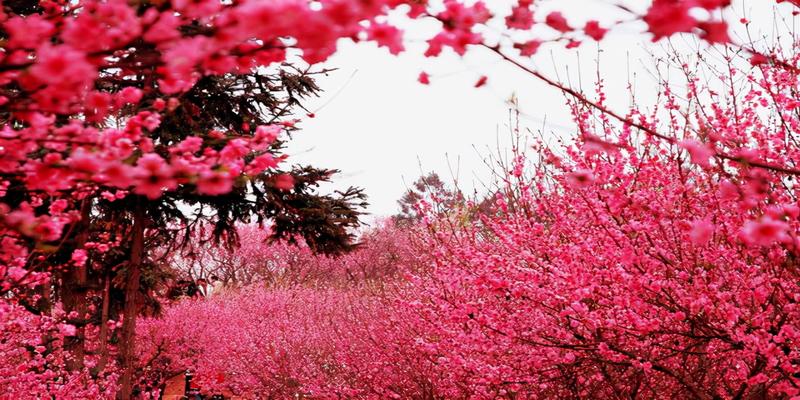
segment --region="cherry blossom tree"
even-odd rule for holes
[[[400,211],[397,215],[393,216],[393,220],[399,224],[419,222],[422,217],[417,211],[419,202],[424,201],[432,206],[437,208],[437,213],[443,214],[448,212],[464,203],[464,197],[459,190],[449,188],[434,171],[417,179],[398,201],[400,207]]]

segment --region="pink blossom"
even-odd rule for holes
[[[680,146],[687,150],[689,152],[692,162],[702,167],[709,167],[709,159],[714,155],[714,151],[704,144],[700,142],[693,140],[685,140],[680,142]]]
[[[233,181],[232,177],[229,174],[217,171],[205,171],[200,174],[197,183],[197,189],[199,193],[209,195],[216,195],[228,193],[232,189]]]
[[[179,153],[185,153],[192,154],[198,152],[202,147],[203,143],[203,139],[199,137],[195,136],[189,136],[173,147],[173,151]]]
[[[508,28],[514,29],[525,30],[529,29],[533,26],[534,20],[533,13],[528,5],[517,5],[512,8],[512,14],[506,17],[505,21]]]
[[[120,91],[118,98],[121,104],[137,104],[141,100],[143,96],[143,92],[139,89],[134,87],[129,86]]]
[[[75,48],[89,52],[113,49],[128,43],[136,37],[141,34],[141,26],[134,9],[124,1],[116,0],[101,2],[89,2],[83,6],[87,8],[75,18],[67,19],[62,35],[64,42]]]
[[[154,43],[166,42],[180,37],[180,32],[177,30],[181,23],[180,18],[170,11],[166,11],[159,14],[156,21],[148,29],[143,36],[144,40]]]
[[[63,86],[74,83],[77,84],[85,84],[94,80],[96,72],[95,67],[86,60],[85,54],[66,45],[53,46],[48,44],[43,44],[39,49],[37,54],[38,58],[36,62],[30,69],[31,75],[39,81],[45,84]]]
[[[731,41],[731,40],[728,34],[728,24],[722,20],[718,22],[708,22],[700,23],[699,26],[704,32],[701,37],[708,42],[713,44],[718,43],[727,43]]]
[[[691,227],[690,235],[690,239],[694,245],[703,245],[707,243],[711,238],[714,232],[714,225],[710,221],[703,219],[694,222]]]
[[[731,6],[731,0],[698,0],[697,3],[700,7],[710,11],[721,8]]]
[[[229,141],[228,143],[220,152],[220,161],[223,163],[230,163],[236,160],[240,159],[244,156],[249,153],[249,144],[246,140],[240,138]]]
[[[95,155],[87,152],[82,149],[75,151],[66,162],[70,167],[79,172],[94,174],[99,173],[104,163]]]
[[[99,177],[98,177],[100,181],[119,188],[127,188],[133,184],[136,171],[134,168],[122,163],[111,163],[106,165]]]
[[[34,48],[44,42],[55,30],[53,23],[47,20],[40,15],[36,14],[32,14],[24,17],[16,16],[9,18],[4,24],[4,29],[8,32],[9,36],[8,46],[12,48]]]
[[[785,222],[766,217],[764,217],[757,221],[747,221],[742,230],[743,239],[750,244],[761,246],[768,246],[786,240],[788,237],[787,232],[788,226]]]
[[[172,171],[168,164],[159,155],[152,153],[144,155],[138,160],[135,175],[137,182],[135,186],[134,192],[138,194],[144,195],[151,199],[155,199],[161,196],[164,190],[175,189],[176,183],[172,177]]]
[[[57,215],[62,213],[66,210],[69,205],[69,204],[66,199],[58,199],[53,202],[49,207],[49,211],[51,215]]]
[[[252,175],[256,175],[262,173],[270,168],[274,168],[278,166],[278,161],[272,154],[266,153],[256,157],[248,165],[246,169],[247,174]]]
[[[71,260],[75,266],[83,266],[85,265],[88,258],[87,252],[83,249],[77,249],[72,252]]]
[[[519,49],[522,56],[532,56],[536,54],[538,50],[541,45],[541,42],[537,40],[532,40],[524,43],[515,45],[515,47]]]
[[[653,41],[657,41],[662,38],[671,36],[676,33],[687,32],[691,31],[697,24],[696,19],[689,14],[691,7],[690,2],[684,1],[660,0],[654,0],[643,20],[648,24],[648,29],[653,35]]]
[[[404,47],[402,39],[402,31],[391,25],[380,23],[372,23],[367,30],[367,36],[368,40],[375,41],[378,45],[389,49],[390,53],[396,55],[403,51]]]
[[[556,11],[548,14],[545,21],[548,26],[558,31],[563,33],[568,32],[572,29],[567,22],[563,15],[560,12]]]
[[[568,174],[566,179],[570,186],[574,188],[580,188],[585,187],[589,185],[594,182],[595,178],[593,172],[590,170],[584,169],[580,169],[575,171]]]
[[[761,54],[753,54],[750,59],[750,63],[752,66],[756,66],[768,63],[769,62],[769,58]]]
[[[604,37],[608,30],[600,26],[599,22],[594,20],[589,20],[584,27],[584,31],[586,35],[597,41],[601,41]]]
[[[76,334],[76,329],[74,325],[66,324],[60,324],[59,327],[59,332],[64,336],[75,336]]]
[[[254,142],[261,146],[266,146],[272,144],[280,135],[283,129],[278,125],[261,125],[256,128],[255,133]]]
[[[278,189],[286,191],[294,189],[295,181],[291,174],[279,174],[273,177],[273,186]]]
[[[418,77],[418,82],[420,82],[422,84],[426,85],[430,84],[430,82],[429,75],[425,72],[420,72],[419,76]]]
[[[60,220],[44,216],[37,218],[37,219],[33,229],[32,236],[37,239],[43,241],[53,241],[58,239],[61,235],[64,223]]]

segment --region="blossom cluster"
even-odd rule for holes
[[[64,343],[75,336],[76,326],[62,322],[64,316],[57,312],[50,316],[34,315],[20,306],[2,303],[0,307],[0,356],[4,361],[0,367],[0,385],[3,389],[3,398],[31,399],[44,397],[63,398],[113,398],[117,389],[116,383],[117,375],[113,367],[101,370],[94,378],[88,368],[96,366],[96,358],[88,364],[85,370],[69,370],[66,365],[71,355],[64,347]]]

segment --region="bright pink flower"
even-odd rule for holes
[[[746,222],[742,230],[743,238],[746,243],[761,246],[768,246],[776,244],[776,242],[781,242],[788,238],[787,232],[788,226],[785,222],[766,217],[762,217],[759,221],[750,221]]]
[[[685,140],[680,142],[680,146],[687,150],[689,152],[692,162],[702,167],[710,167],[709,160],[715,153],[714,151],[704,144],[695,140]]]
[[[172,0],[172,4],[175,10],[181,12],[181,14],[194,18],[203,18],[210,15],[216,15],[222,7],[222,3],[217,0]]]
[[[86,59],[85,54],[66,45],[53,46],[48,44],[44,44],[38,49],[36,62],[30,69],[31,75],[41,82],[47,84],[64,86],[63,85],[71,83],[83,83],[92,82],[96,75],[95,68]]]
[[[289,174],[279,174],[273,177],[273,187],[274,187],[280,190],[288,191],[294,189],[295,180],[293,176]]]
[[[241,138],[237,138],[228,142],[228,143],[220,152],[220,163],[229,163],[233,161],[241,159],[244,156],[249,153],[249,142]]]
[[[422,84],[426,85],[430,84],[429,75],[425,72],[420,72],[420,73],[418,77],[418,82],[420,82]]]
[[[84,112],[88,120],[95,122],[101,122],[108,114],[111,110],[112,104],[112,98],[109,93],[93,91],[86,96],[84,103]]]
[[[588,36],[597,41],[602,40],[606,34],[608,30],[600,26],[599,22],[594,20],[589,20],[586,24],[584,28],[584,33]]]
[[[728,34],[728,24],[723,21],[718,21],[714,22],[703,22],[698,25],[704,32],[700,37],[712,44],[719,43],[729,43],[731,40]]]
[[[280,125],[260,125],[256,127],[254,141],[260,145],[268,145],[272,143],[281,135],[282,129]]]
[[[769,62],[769,58],[761,54],[753,54],[750,59],[750,63],[752,66],[756,66],[768,63]]]
[[[163,98],[158,98],[154,100],[153,104],[153,108],[157,111],[163,111],[166,107],[166,102]]]
[[[711,11],[714,10],[730,6],[732,0],[697,0],[697,3],[699,6]]]
[[[714,226],[709,220],[703,219],[694,222],[691,227],[690,235],[690,239],[694,245],[703,245],[707,243],[711,238],[714,232]]]
[[[197,183],[197,191],[202,194],[209,195],[218,195],[227,193],[231,191],[233,184],[233,179],[229,174],[217,171],[205,171],[200,174]]]
[[[452,35],[448,32],[440,32],[432,38],[427,41],[428,47],[424,54],[427,57],[435,57],[440,55],[444,46],[448,45],[452,41],[451,38]]]
[[[536,40],[532,40],[519,44],[515,44],[515,47],[519,49],[522,56],[532,56],[536,54],[538,50],[541,45],[541,41]]]
[[[403,51],[404,47],[402,37],[402,31],[393,26],[383,23],[378,23],[372,22],[367,29],[367,39],[374,41],[380,46],[389,49],[390,53],[396,55]]]
[[[140,89],[133,87],[128,86],[121,90],[118,95],[118,100],[120,104],[137,104],[143,98],[143,93]]]
[[[178,153],[194,154],[199,151],[202,147],[203,143],[203,139],[199,137],[195,136],[189,136],[172,148],[173,152]]]
[[[592,184],[595,180],[594,173],[590,170],[584,169],[580,169],[567,174],[567,181],[570,186],[574,188],[581,188],[586,187]]]
[[[71,258],[72,263],[76,266],[83,266],[85,265],[88,258],[88,256],[86,250],[82,249],[77,249],[73,251]]]
[[[141,34],[141,26],[135,10],[124,0],[110,0],[108,1],[86,2],[82,11],[77,16],[66,20],[62,38],[65,43],[75,48],[88,52],[115,49],[128,43]]]
[[[719,185],[718,193],[720,197],[724,201],[732,201],[737,200],[740,196],[740,192],[738,186],[727,180],[723,180]]]
[[[649,30],[653,35],[653,41],[657,41],[664,37],[668,37],[676,33],[689,32],[697,26],[697,21],[689,13],[691,6],[690,2],[686,1],[660,0],[655,0],[651,6],[643,19],[648,24]]]
[[[165,42],[179,38],[181,33],[177,30],[181,23],[180,18],[170,11],[166,11],[159,14],[157,21],[150,26],[143,36],[144,39],[152,43],[156,43]]]
[[[12,17],[5,21],[3,26],[10,36],[7,45],[11,48],[27,48],[32,49],[47,41],[47,39],[55,30],[54,24],[38,14],[33,14],[25,17],[16,16]]]
[[[63,222],[61,222],[56,219],[45,216],[37,218],[36,223],[33,228],[32,236],[36,239],[47,242],[57,240],[61,235],[63,227]]]
[[[269,169],[277,167],[278,161],[271,153],[265,153],[254,158],[248,165],[245,171],[249,175],[256,175],[260,174]]]
[[[545,21],[548,26],[560,32],[565,33],[571,31],[572,29],[567,22],[563,15],[559,12],[555,11],[548,14]]]
[[[134,176],[136,172],[134,168],[125,164],[117,162],[107,164],[99,177],[100,181],[115,187],[122,188],[127,188],[133,184]]]
[[[89,174],[95,174],[99,173],[104,164],[103,161],[98,158],[96,154],[89,153],[82,149],[77,149],[66,161],[67,165],[76,171]]]
[[[143,155],[138,161],[135,174],[137,181],[135,185],[134,193],[144,195],[150,199],[155,199],[161,196],[164,190],[174,189],[177,185],[173,177],[172,170],[162,157],[153,153]]]
[[[505,22],[507,27],[511,29],[528,30],[533,26],[534,20],[534,16],[529,6],[525,5],[517,5],[512,8],[512,14],[506,17]]]
[[[69,205],[68,201],[65,199],[58,199],[51,204],[49,208],[49,211],[51,215],[55,215],[63,213],[67,208]]]
[[[76,335],[76,328],[74,325],[68,324],[60,324],[59,327],[59,333],[63,336],[67,336],[67,337]]]

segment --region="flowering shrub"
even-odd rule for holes
[[[273,288],[252,287],[233,293],[228,293],[207,301],[184,301],[170,308],[163,319],[148,319],[140,322],[141,345],[140,356],[144,364],[175,372],[188,368],[195,371],[195,382],[209,394],[231,392],[248,398],[308,396],[326,398],[344,397],[355,398],[407,398],[423,389],[430,378],[417,366],[424,365],[424,355],[416,351],[410,335],[397,335],[408,325],[407,314],[390,302],[354,289]]]
[[[33,399],[48,396],[55,398],[112,398],[116,392],[116,374],[112,368],[100,371],[98,376],[93,376],[88,368],[78,371],[71,371],[66,367],[67,359],[72,356],[64,348],[64,342],[75,336],[75,326],[60,322],[60,316],[37,316],[19,306],[2,303],[0,307],[0,356],[4,361],[0,366],[0,385],[3,389],[2,398]],[[88,365],[94,367],[95,358]]]
[[[495,199],[495,212],[457,230],[439,229],[437,220],[432,219],[430,240],[439,244],[430,254],[431,270],[412,279],[413,294],[409,302],[427,323],[427,355],[437,358],[446,382],[459,382],[439,388],[446,397],[612,398],[616,396],[650,398],[796,398],[800,393],[798,339],[800,289],[797,263],[800,216],[794,184],[796,173],[782,166],[797,166],[797,116],[782,111],[793,102],[791,94],[797,84],[796,69],[763,66],[745,73],[742,85],[728,86],[722,94],[700,85],[688,64],[682,64],[688,83],[685,93],[676,94],[668,84],[663,87],[664,101],[648,117],[633,109],[620,125],[603,107],[603,92],[593,106],[584,97],[570,102],[581,137],[572,148],[534,147],[540,157],[526,173],[520,167],[506,173],[505,187]]]
[[[594,160],[588,180],[577,187],[568,174],[558,176],[549,192],[527,204],[531,214],[521,212],[482,221],[480,225],[451,237],[440,237],[442,244],[434,255],[436,267],[430,277],[422,276],[414,283],[423,293],[412,303],[434,327],[429,355],[440,357],[453,382],[462,382],[468,391],[453,387],[449,395],[477,393],[484,397],[524,394],[540,397],[606,397],[621,393],[644,397],[729,398],[756,393],[796,395],[797,352],[798,284],[792,233],[796,228],[796,217],[764,215],[753,221],[738,212],[737,190],[681,163],[660,162],[645,154],[624,155],[626,169]]]

